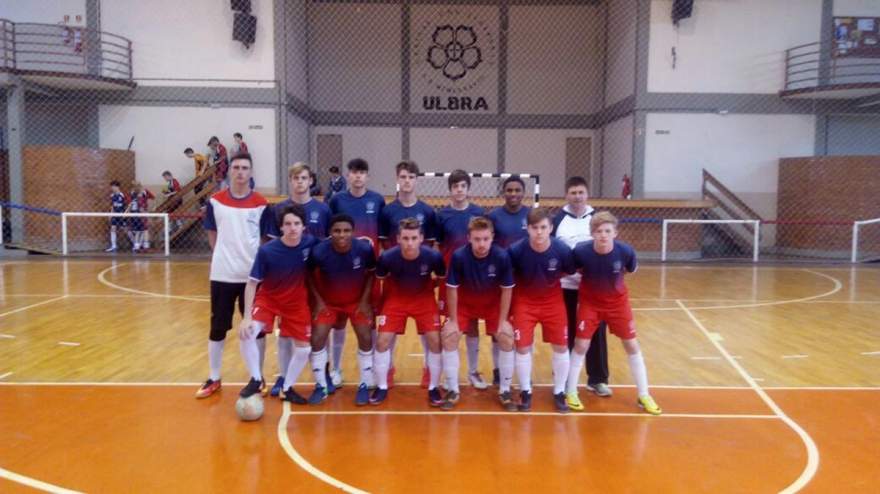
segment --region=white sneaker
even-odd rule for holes
[[[613,393],[610,387],[605,383],[601,383],[589,384],[588,383],[587,387],[590,391],[600,397],[610,397]]]
[[[483,378],[480,372],[479,371],[472,373],[468,376],[471,386],[478,390],[483,390],[488,389],[489,385]]]
[[[117,251],[117,247],[113,246],[106,249],[105,248],[105,252],[115,252]]]
[[[338,388],[342,386],[343,380],[343,376],[341,370],[333,370],[330,374],[331,380],[334,386]]]

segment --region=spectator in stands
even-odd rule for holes
[[[174,178],[171,172],[167,170],[163,172],[162,176],[166,183],[161,192],[166,202],[170,201],[166,211],[167,212],[172,214],[178,212],[177,209],[182,205],[182,198],[180,193],[181,187],[178,180]],[[182,220],[178,218],[174,223],[174,229],[179,228],[182,224]]]
[[[225,188],[226,180],[228,169],[228,154],[226,148],[220,142],[218,137],[213,136],[208,140],[209,154],[209,162],[212,166],[216,166],[215,179],[218,185],[218,188]]]
[[[209,168],[207,157],[201,154],[195,153],[192,148],[185,148],[184,154],[189,158],[194,159],[195,171],[195,179],[208,172]],[[204,184],[199,184],[194,188],[194,192],[197,196],[204,187]],[[204,206],[205,202],[205,198],[199,198],[200,205]]]
[[[328,186],[328,191],[325,198],[325,202],[329,203],[330,198],[335,194],[347,190],[347,183],[344,177],[340,173],[338,166],[333,166],[328,169],[331,176]]]
[[[314,171],[310,169],[310,196],[315,197],[321,195],[321,188],[317,181],[317,177]]]
[[[248,154],[253,156],[249,151],[247,144],[243,141],[243,137],[241,133],[237,132],[233,134],[234,142],[232,146],[231,151],[230,157],[234,159],[237,156],[241,154]],[[255,189],[255,181],[252,169],[252,175],[249,182],[250,189]]]

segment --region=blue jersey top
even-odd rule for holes
[[[483,309],[487,307],[493,307],[499,303],[500,288],[509,288],[514,286],[513,273],[510,259],[506,251],[496,245],[492,245],[488,254],[485,258],[479,259],[473,253],[472,247],[468,244],[456,250],[452,255],[446,281],[447,286],[454,287],[458,290],[459,305]]]
[[[331,240],[327,239],[315,246],[309,261],[309,265],[314,274],[315,287],[328,306],[341,307],[358,302],[363,292],[368,274],[375,270],[376,262],[374,252],[368,241],[360,239],[353,239],[351,249],[345,253],[339,253],[333,249]]]
[[[117,213],[123,213],[126,208],[126,200],[125,195],[121,192],[115,192],[111,194],[111,204],[112,212]]]
[[[258,295],[270,298],[283,306],[294,304],[305,304],[309,301],[306,285],[307,264],[311,250],[318,241],[310,235],[304,235],[298,245],[294,247],[287,246],[279,239],[272,240],[259,248],[249,276],[250,280],[259,282]]]
[[[531,208],[527,206],[522,206],[517,213],[510,213],[503,207],[499,207],[492,210],[488,215],[494,226],[494,242],[505,249],[520,239],[527,237],[527,216]]]
[[[454,252],[459,248],[468,243],[468,225],[471,218],[484,215],[484,210],[479,206],[471,203],[464,210],[457,210],[450,206],[442,208],[436,215],[436,240],[440,243],[441,251],[445,260],[448,264]]]
[[[329,205],[332,214],[347,214],[355,220],[354,233],[355,237],[369,239],[374,248],[374,252],[378,252],[379,242],[379,227],[380,217],[385,206],[384,196],[368,189],[361,197],[354,197],[349,189],[342,192],[334,194],[330,200]]]
[[[315,199],[311,198],[307,203],[300,205],[305,209],[306,215],[306,222],[305,226],[308,233],[320,240],[327,238],[329,234],[329,225],[331,214],[330,208],[326,204]],[[282,237],[282,233],[278,225],[277,216],[285,207],[296,204],[289,198],[273,206],[274,214],[276,221],[272,223],[269,234],[270,237],[277,238]]]
[[[573,253],[575,265],[582,273],[580,288],[580,297],[591,305],[605,306],[624,300],[628,293],[624,280],[624,272],[635,272],[638,266],[635,251],[629,244],[615,240],[612,251],[607,254],[598,254],[594,248],[594,241],[581,242],[574,248]]]
[[[419,298],[434,300],[434,283],[432,277],[432,273],[438,277],[444,277],[446,272],[442,257],[438,251],[424,246],[420,247],[419,255],[416,259],[408,260],[404,259],[400,247],[397,246],[383,252],[378,261],[376,273],[377,277],[384,280],[384,300],[395,299],[406,304],[416,304]]]
[[[516,286],[514,292],[514,297],[527,305],[532,305],[550,300],[556,297],[562,298],[560,279],[564,274],[571,274],[576,271],[571,250],[564,242],[555,238],[550,238],[550,246],[546,251],[539,253],[532,249],[528,238],[517,241],[508,250],[513,267]]]
[[[420,223],[425,240],[432,240],[436,239],[435,228],[436,221],[434,209],[423,201],[419,200],[413,205],[407,208],[397,199],[385,207],[381,215],[379,239],[387,239],[390,243],[389,247],[397,245],[398,223],[402,220],[408,218],[416,218]]]

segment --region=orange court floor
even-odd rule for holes
[[[880,271],[871,265],[645,265],[627,279],[653,395],[665,412],[653,417],[638,409],[624,352],[614,336],[608,338],[613,397],[603,399],[581,391],[587,410],[561,415],[552,411],[549,347],[535,345],[535,399],[531,413],[506,413],[496,403],[496,390],[477,391],[463,384],[462,400],[452,413],[430,408],[419,385],[423,355],[413,330],[399,340],[395,357],[398,383],[381,407],[354,407],[355,339],[350,334],[343,359],[345,386],[320,406],[292,406],[267,398],[264,418],[251,424],[239,421],[233,407],[246,373],[232,332],[224,356],[224,388],[214,397],[198,401],[192,396],[207,372],[208,262],[145,260],[0,259],[0,492],[334,492],[561,492],[877,492],[880,476]],[[480,368],[491,375],[489,340],[481,337]],[[272,337],[264,369],[268,377],[277,372]],[[308,368],[300,378],[301,395],[310,391]]]

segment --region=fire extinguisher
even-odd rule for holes
[[[64,44],[68,46],[72,46],[75,52],[78,53],[82,53],[83,44],[82,33],[81,29],[69,27],[65,26],[63,40]]]
[[[632,193],[632,186],[630,177],[625,173],[622,180],[622,197],[625,199],[631,199]]]

